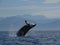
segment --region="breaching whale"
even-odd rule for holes
[[[36,24],[31,24],[26,22],[28,21],[25,20],[26,25],[25,25],[20,29],[19,30],[17,33],[17,36],[25,36],[28,31],[32,28],[36,26]]]

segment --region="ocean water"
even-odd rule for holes
[[[25,37],[17,37],[16,35],[16,31],[0,31],[0,45],[60,45],[60,31],[29,31],[26,35]]]

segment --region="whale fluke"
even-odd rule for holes
[[[36,26],[36,24],[31,24],[27,23],[26,19],[25,21],[26,25],[25,25],[20,29],[19,30],[17,33],[17,36],[25,36],[28,31],[32,28]]]

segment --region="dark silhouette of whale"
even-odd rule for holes
[[[25,25],[20,29],[19,30],[17,33],[17,36],[25,36],[28,31],[32,28],[36,26],[36,24],[31,24],[27,23],[26,19],[25,21],[26,25]]]

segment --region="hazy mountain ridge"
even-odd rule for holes
[[[57,29],[55,30],[60,30],[59,26],[60,28],[60,18],[50,19],[44,16],[40,15],[35,16],[27,15],[19,15],[21,16],[17,15],[19,16],[6,17],[6,18],[1,20],[0,23],[0,30],[5,30],[3,31],[8,30],[17,30],[22,27],[25,23],[24,24],[24,20],[32,21],[32,22],[37,24],[37,26],[33,29],[44,30],[50,30],[51,29],[52,30]]]

